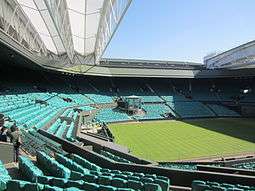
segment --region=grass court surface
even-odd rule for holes
[[[203,119],[179,121],[156,121],[132,123],[110,124],[109,127],[115,138],[116,143],[127,146],[131,151],[132,154],[147,159],[157,161],[167,161],[188,159],[204,157],[210,157],[245,153],[246,152],[255,152],[255,119],[237,119],[227,118],[225,119]]]

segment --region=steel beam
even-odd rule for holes
[[[67,6],[65,0],[33,0],[36,5],[46,25],[56,47],[57,51],[59,55],[66,53],[71,61],[73,60],[75,54],[74,47],[72,39],[72,35],[71,30],[69,18]]]
[[[98,29],[97,34],[95,46],[95,52],[96,64],[99,64],[99,61],[112,38],[118,27],[122,19],[130,5],[132,1],[133,0],[105,0],[103,5],[103,9],[101,15]]]

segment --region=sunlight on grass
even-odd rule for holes
[[[166,161],[186,159],[215,156],[219,156],[235,154],[239,154],[245,152],[255,152],[255,132],[254,119],[199,119],[201,120],[171,121],[162,121],[138,123],[112,124],[109,127],[115,137],[115,141],[119,144],[127,146],[131,151],[132,154],[147,159],[157,161]]]

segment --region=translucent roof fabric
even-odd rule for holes
[[[59,55],[67,53],[68,57],[72,60],[75,52],[85,56],[94,54],[97,60],[100,58],[112,37],[122,18],[129,6],[132,0],[16,0],[20,5],[36,29],[48,50],[49,50]]]
[[[49,50],[57,54],[57,51],[52,39],[51,35],[50,35],[46,25],[39,12],[33,0],[17,0],[18,2],[21,6],[23,10],[27,15],[32,23],[39,34],[45,45]]]
[[[101,10],[103,6],[104,0],[66,0],[70,21],[73,38],[73,41],[75,50],[83,55],[87,55],[93,53],[95,48],[96,37],[99,24]]]

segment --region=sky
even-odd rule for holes
[[[116,58],[150,59],[161,60],[186,61],[202,62],[204,56],[213,52],[217,52],[226,50],[255,39],[255,0],[133,0],[127,12],[108,47],[103,57]]]

